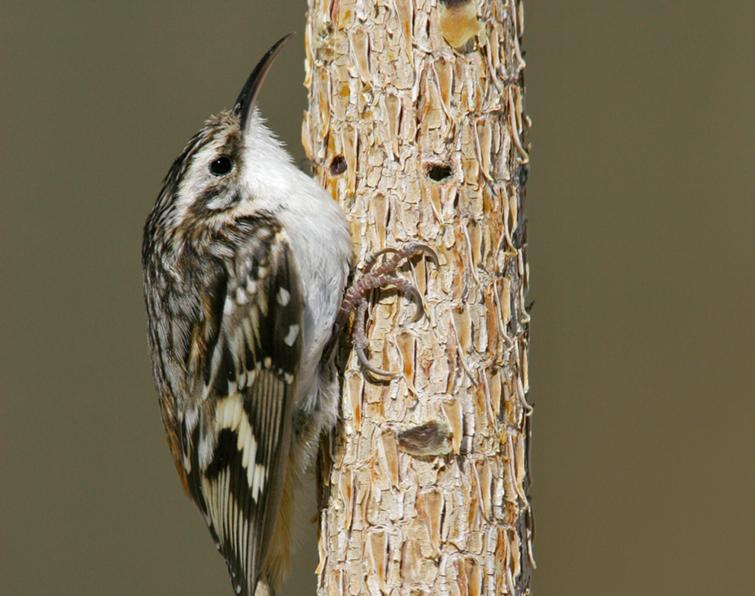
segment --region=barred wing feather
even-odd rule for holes
[[[302,294],[298,272],[290,249],[280,229],[260,228],[244,251],[238,251],[232,263],[219,267],[214,289],[208,293],[203,326],[195,332],[207,345],[205,361],[197,364],[197,409],[186,413],[183,425],[183,450],[190,492],[203,513],[219,549],[226,561],[237,593],[250,596],[254,594],[264,554],[274,528],[291,438],[291,410],[301,353]]]

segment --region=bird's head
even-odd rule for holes
[[[276,57],[291,34],[287,34],[273,45],[254,68],[241,90],[232,108],[210,117],[186,145],[166,176],[162,190],[147,222],[144,238],[162,236],[164,240],[185,240],[189,235],[223,225],[254,210],[251,204],[255,185],[265,184],[271,177],[270,164],[278,164],[282,167],[290,166],[290,158],[264,125],[255,107],[255,101],[262,84]]]

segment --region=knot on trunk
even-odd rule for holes
[[[447,455],[452,449],[451,439],[452,435],[449,425],[443,421],[431,420],[420,425],[400,431],[397,436],[400,449],[405,452],[415,457],[427,457]]]

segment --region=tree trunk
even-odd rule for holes
[[[522,5],[515,0],[308,0],[306,69],[309,106],[303,124],[303,143],[320,181],[343,206],[350,219],[358,263],[378,249],[420,239],[438,250],[440,267],[419,259],[402,272],[423,293],[428,317],[412,323],[413,307],[397,294],[383,291],[370,315],[369,344],[372,363],[402,373],[398,379],[383,383],[363,374],[352,354],[344,368],[340,423],[330,445],[330,462],[321,470],[324,501],[320,515],[318,589],[320,595],[363,594],[530,594],[532,523],[527,490],[529,416],[527,365],[528,322],[525,300],[528,278],[523,208],[528,156],[522,139],[528,122],[523,115]]]

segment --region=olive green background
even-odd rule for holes
[[[751,3],[578,1],[530,2],[526,13],[527,107],[532,119],[532,169],[528,191],[529,245],[533,306],[530,397],[535,403],[532,468],[538,569],[533,583],[538,595],[731,595],[751,593],[753,585],[753,373],[753,60]],[[0,595],[186,595],[231,594],[224,567],[197,512],[181,492],[163,437],[148,361],[140,274],[140,230],[173,157],[209,113],[229,105],[253,64],[273,41],[290,29],[300,32],[269,78],[260,103],[271,123],[300,159],[299,132],[304,99],[302,58],[304,1],[4,2],[0,14],[0,265],[2,269],[0,367]],[[316,557],[311,540],[303,545],[288,594],[310,594]],[[311,503],[301,520],[302,536],[313,535]]]

